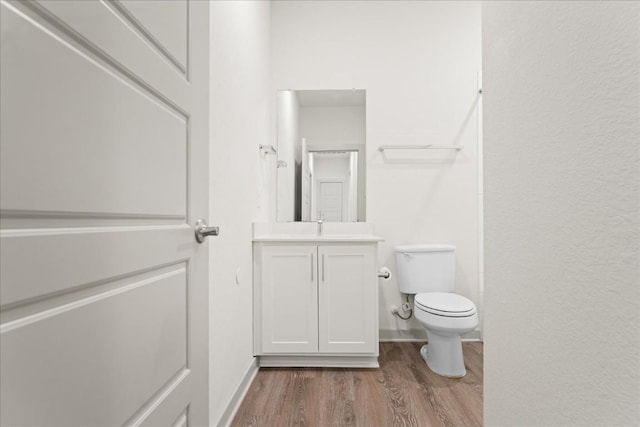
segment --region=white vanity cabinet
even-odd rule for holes
[[[261,330],[260,353],[265,354],[292,353],[318,353],[318,309],[317,246],[303,245],[263,245],[260,253],[262,264],[259,287],[253,292],[260,298],[254,302],[261,309],[260,317],[255,318],[256,322]]]
[[[377,241],[341,242],[254,242],[254,348],[262,366],[327,366],[372,367],[377,366],[378,346],[378,320]]]

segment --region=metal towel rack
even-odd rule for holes
[[[443,145],[434,145],[431,144],[427,145],[382,145],[377,149],[381,152],[391,149],[447,149],[452,150],[459,151],[464,147],[460,145],[459,146]]]

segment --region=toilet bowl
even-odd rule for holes
[[[428,338],[428,343],[422,347],[420,352],[427,365],[433,372],[446,377],[458,378],[466,375],[461,342],[461,336],[474,330],[479,323],[476,307],[470,300],[459,295],[451,293],[422,293],[415,296],[414,309],[415,317],[426,330]]]
[[[461,342],[462,335],[472,331],[478,326],[479,321],[475,304],[463,296],[453,293],[455,273],[455,247],[450,245],[403,245],[395,248],[399,290],[403,293],[415,295],[413,312],[416,318],[427,332],[428,343],[419,350],[427,365],[433,372],[446,377],[458,378],[466,375]]]

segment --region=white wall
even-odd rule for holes
[[[367,168],[366,191],[367,197],[366,218],[386,240],[380,247],[380,264],[395,270],[392,247],[399,244],[418,243],[449,243],[457,246],[457,291],[479,303],[478,233],[477,126],[476,120],[477,78],[481,60],[480,31],[480,4],[475,2],[356,1],[331,2],[315,1],[295,2],[279,1],[272,4],[272,36],[271,53],[272,67],[271,96],[275,101],[276,89],[365,89],[367,99],[366,114]],[[386,144],[430,144],[462,144],[466,147],[450,161],[437,160],[385,162],[377,147]],[[410,329],[421,330],[416,321],[408,323],[396,319],[389,313],[389,305],[401,302],[395,279],[381,284],[380,305],[381,338],[413,337],[416,333],[402,333]],[[428,156],[441,156],[431,151]]]
[[[265,202],[263,187],[272,185],[273,177],[271,171],[275,171],[275,155],[259,155],[258,145],[272,143],[268,138],[268,113],[275,100],[275,95],[268,91],[269,75],[269,3],[260,1],[252,2],[216,2],[211,3],[211,216],[213,224],[220,226],[221,236],[207,240],[210,246],[211,308],[211,365],[210,369],[211,399],[210,413],[212,424],[217,424],[253,361],[252,336],[252,221],[266,220],[270,207]],[[236,285],[236,270],[240,268],[240,283]]]
[[[491,426],[640,426],[640,92],[640,2],[489,2],[483,6],[486,276],[485,354],[485,424]]]

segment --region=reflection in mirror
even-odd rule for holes
[[[302,221],[315,221],[319,219],[336,222],[354,222],[358,221],[357,208],[357,165],[358,151],[339,150],[337,151],[323,151],[309,152],[305,163],[303,158],[302,181]]]
[[[319,219],[326,221],[353,222],[366,220],[365,169],[365,145],[366,141],[365,108],[366,97],[364,90],[306,90],[292,91],[278,91],[278,115],[277,120],[278,146],[277,199],[277,221],[315,221]]]

